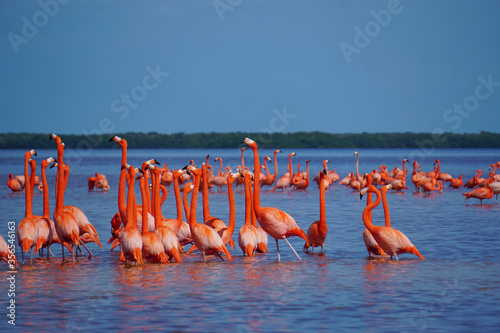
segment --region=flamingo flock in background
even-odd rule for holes
[[[147,160],[138,168],[127,163],[127,140],[114,135],[110,140],[119,144],[122,150],[118,191],[118,211],[111,220],[111,249],[120,246],[120,259],[127,264],[140,265],[151,263],[183,262],[182,256],[187,255],[197,250],[201,252],[203,261],[207,261],[207,256],[214,255],[232,260],[230,250],[235,248],[232,237],[236,226],[234,194],[234,185],[243,185],[245,201],[245,220],[238,233],[238,244],[244,256],[253,257],[260,253],[267,253],[268,234],[275,239],[278,262],[280,261],[279,240],[283,238],[298,259],[302,260],[287,238],[294,236],[301,237],[305,242],[303,249],[306,253],[310,248],[321,247],[320,253],[324,253],[324,245],[328,229],[325,210],[325,193],[332,184],[338,183],[367,195],[367,203],[362,216],[365,227],[363,237],[369,255],[396,257],[403,253],[412,253],[425,260],[405,235],[391,226],[387,195],[388,190],[402,191],[406,189],[407,159],[402,159],[402,168],[396,167],[389,172],[385,164],[362,175],[359,171],[359,152],[353,152],[356,157],[355,170],[342,180],[335,170],[328,171],[329,160],[323,160],[323,167],[312,180],[319,186],[319,219],[310,225],[306,233],[297,224],[292,216],[278,208],[261,206],[260,191],[266,185],[273,193],[276,189],[304,191],[308,189],[310,178],[309,170],[310,160],[306,160],[306,166],[297,163],[297,172],[293,172],[292,157],[297,155],[294,151],[288,155],[287,171],[279,180],[277,156],[282,150],[274,150],[273,158],[265,156],[264,165],[260,165],[257,144],[254,140],[246,138],[242,141],[253,151],[253,173],[244,163],[243,154],[247,147],[241,147],[241,165],[236,167],[237,172],[233,173],[229,166],[223,169],[222,157],[217,157],[212,161],[220,163],[217,174],[213,175],[208,154],[200,169],[196,166],[193,160],[183,169],[168,169],[165,162],[161,168],[155,159]],[[24,175],[15,177],[10,173],[7,185],[14,192],[25,192],[25,216],[17,228],[17,237],[24,264],[24,255],[31,251],[31,264],[35,251],[43,259],[43,250],[47,248],[47,257],[53,254],[49,247],[55,243],[61,243],[63,263],[65,259],[64,247],[68,250],[75,263],[83,246],[92,258],[92,253],[85,244],[93,241],[102,249],[98,233],[80,208],[66,204],[64,199],[71,167],[64,163],[64,144],[59,136],[52,134],[49,138],[56,143],[57,158],[49,157],[41,161],[41,183],[36,177],[35,150],[25,152]],[[495,172],[500,166],[500,162],[489,164],[489,178],[482,178],[483,171],[478,169],[473,178],[464,183],[461,173],[457,178],[441,171],[441,162],[436,158],[433,170],[426,173],[420,171],[420,166],[417,161],[413,161],[412,181],[416,191],[427,196],[433,191],[442,192],[447,181],[450,189],[465,187],[473,190],[463,194],[466,200],[476,198],[482,202],[500,193],[500,175]],[[209,189],[216,185],[218,193],[227,185],[229,216],[227,223],[210,214]],[[50,218],[49,189],[46,172],[48,165],[57,166],[53,220]],[[164,218],[160,207],[167,198],[167,189],[173,182],[176,213],[175,218]],[[109,190],[106,176],[97,172],[88,181],[88,190]],[[33,192],[37,183],[43,194],[43,216],[33,216]],[[385,226],[373,225],[371,211],[383,202]],[[203,223],[197,223],[197,197],[201,191],[203,205]],[[3,236],[0,240],[0,259],[7,260]],[[136,181],[141,195],[139,204],[135,193]],[[183,246],[193,244],[187,253],[183,253]],[[274,173],[270,172],[269,162],[274,162]],[[370,198],[373,192],[378,197],[374,203]],[[191,193],[191,206],[187,200]]]

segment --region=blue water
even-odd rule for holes
[[[97,229],[104,246],[102,251],[94,244],[88,244],[95,257],[90,260],[80,257],[77,263],[62,263],[60,246],[51,247],[56,257],[22,265],[15,274],[15,297],[9,297],[8,266],[0,263],[0,299],[3,303],[0,330],[11,329],[6,316],[10,299],[15,299],[16,328],[23,331],[50,330],[66,331],[151,331],[156,329],[176,331],[269,331],[327,331],[352,330],[370,332],[496,331],[500,326],[500,272],[499,205],[492,199],[482,202],[472,199],[464,203],[463,190],[446,190],[426,197],[415,193],[408,173],[408,189],[402,193],[389,192],[388,198],[393,226],[406,234],[427,260],[423,261],[410,254],[399,255],[400,261],[368,258],[362,238],[363,224],[360,217],[366,202],[359,200],[359,193],[342,186],[331,187],[326,194],[326,213],[329,230],[323,255],[302,253],[303,241],[295,236],[289,240],[304,260],[298,261],[284,241],[280,241],[282,261],[277,263],[275,242],[270,238],[269,253],[246,259],[238,248],[232,251],[234,261],[228,262],[212,257],[204,264],[199,253],[183,256],[184,263],[127,267],[119,260],[119,251],[109,251],[110,219],[117,210],[117,188],[121,153],[120,149],[79,151],[67,147],[65,158],[71,169],[65,203],[80,207]],[[488,166],[500,159],[500,150],[360,150],[360,173],[369,172],[384,163],[390,170],[401,165],[402,158],[418,159],[423,171],[431,171],[435,157],[440,158],[442,171],[467,180],[480,168],[486,175]],[[240,162],[240,149],[224,150],[129,150],[129,163],[138,166],[146,159],[155,158],[170,168],[184,167],[192,159],[200,166],[208,153],[216,171],[219,165],[212,158],[220,157],[234,169]],[[291,214],[305,231],[319,217],[318,190],[314,182],[306,192],[261,192],[262,206],[275,206]],[[352,149],[298,149],[293,161],[294,167],[310,158],[311,179],[319,171],[323,159],[330,160],[329,167],[344,177],[356,167]],[[7,221],[19,222],[24,216],[24,195],[14,194],[4,185],[0,189],[2,203],[0,233],[7,238]],[[0,176],[6,184],[9,173],[23,174],[24,150],[0,151]],[[211,214],[228,221],[227,191],[220,193],[210,192]],[[87,178],[95,172],[106,174],[111,188],[107,193],[87,192]],[[236,229],[232,239],[237,243],[237,233],[244,220],[244,197],[241,189],[236,189]],[[165,217],[175,217],[173,192],[169,191],[169,196],[162,209]],[[279,175],[284,174],[290,148],[278,155]],[[55,169],[47,169],[53,210]],[[38,150],[38,175],[40,160],[56,154],[55,150]],[[34,214],[42,213],[42,195],[34,196]],[[373,213],[375,223],[383,221],[383,215],[379,206]],[[252,166],[252,154],[249,150],[245,154],[245,165]],[[259,156],[272,155],[272,150],[261,150]]]

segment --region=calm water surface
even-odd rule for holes
[[[16,328],[25,331],[103,331],[152,331],[158,329],[176,331],[278,331],[329,331],[350,330],[373,332],[497,331],[500,326],[500,271],[499,206],[493,199],[482,202],[472,199],[464,203],[463,190],[447,190],[427,197],[415,194],[413,184],[408,182],[409,189],[402,193],[389,192],[388,198],[393,226],[406,234],[428,260],[424,261],[410,254],[401,255],[399,261],[368,258],[362,238],[363,225],[361,215],[366,201],[359,201],[359,193],[341,186],[332,187],[326,194],[326,215],[329,228],[324,255],[302,253],[303,240],[296,237],[289,239],[304,261],[298,261],[284,241],[279,242],[283,261],[277,262],[274,240],[270,240],[269,253],[252,258],[243,257],[239,249],[232,250],[233,263],[212,257],[204,264],[199,254],[184,256],[181,264],[153,265],[126,268],[119,258],[119,251],[109,251],[110,219],[117,210],[117,188],[121,153],[119,149],[91,151],[85,158],[68,148],[65,161],[72,167],[64,203],[80,206],[99,233],[105,250],[89,243],[94,259],[80,258],[77,263],[62,263],[60,246],[51,247],[56,257],[22,265],[15,275]],[[487,173],[488,166],[500,159],[500,150],[428,150],[425,156],[419,150],[360,150],[360,172],[368,172],[384,163],[390,170],[401,165],[402,158],[418,159],[424,171],[431,171],[435,157],[440,158],[442,171],[467,180],[480,168]],[[291,214],[305,231],[319,217],[318,188],[313,182],[306,192],[272,193],[264,190],[261,195],[262,206],[275,206]],[[240,150],[129,150],[129,164],[139,165],[146,159],[155,158],[170,168],[184,167],[192,157],[199,166],[206,156],[223,158],[224,164],[235,168],[240,162]],[[329,166],[343,177],[356,168],[352,149],[298,150],[293,166],[310,158],[311,179],[319,170],[323,159],[330,159]],[[1,185],[0,192],[2,205],[0,233],[7,238],[7,221],[19,222],[24,216],[24,194],[11,194],[7,186]],[[24,151],[0,151],[0,175],[6,184],[9,173],[22,174]],[[10,329],[6,308],[9,304],[8,265],[1,264],[0,295],[3,306],[0,330]],[[229,215],[227,194],[210,192],[211,213],[227,221]],[[105,173],[112,189],[107,193],[87,192],[87,178],[95,172]],[[236,228],[233,238],[237,244],[237,233],[244,220],[244,196],[241,189],[236,189]],[[164,216],[175,217],[173,191],[162,208]],[[279,175],[283,174],[290,149],[278,155]],[[47,169],[53,210],[55,170]],[[41,159],[57,154],[55,150],[38,150],[38,175]],[[34,196],[34,214],[42,214],[42,195]],[[373,211],[374,222],[383,222],[382,208]],[[245,164],[252,166],[251,152],[246,152]],[[261,150],[261,158],[272,154],[272,150]]]

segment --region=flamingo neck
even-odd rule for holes
[[[195,172],[194,174],[193,172],[194,182],[194,186],[192,195],[190,211],[189,218],[189,224],[191,228],[195,227],[197,224],[196,216],[197,204],[197,199],[199,190],[201,174],[199,172]]]
[[[326,225],[326,221],[325,202],[325,185],[323,179],[328,176],[323,174],[323,175],[320,179],[319,197],[320,207],[320,220],[319,218],[320,223],[319,223],[321,228],[324,228]]]
[[[50,219],[50,213],[49,196],[49,192],[46,174],[46,166],[42,161],[42,165],[41,172],[42,176],[43,196],[43,217],[47,219]]]
[[[375,187],[371,185],[368,191],[371,191],[376,194],[376,200],[366,206],[363,212],[362,218],[365,226],[370,232],[375,232],[376,228],[372,223],[369,213],[377,206],[380,204],[381,198],[380,193]]]
[[[244,184],[245,186],[245,220],[244,225],[248,225],[252,224],[251,217],[251,213],[252,207],[250,190],[251,186],[251,181],[250,176],[245,176]]]
[[[127,207],[125,199],[125,186],[127,170],[123,168],[120,172],[119,182],[118,189],[118,208],[121,219],[121,221],[126,221]]]
[[[231,234],[231,236],[234,231],[235,227],[235,206],[234,195],[233,186],[234,178],[231,177],[231,174],[228,178],[228,189],[229,209],[229,221],[228,230],[229,230]]]
[[[203,220],[206,221],[210,218],[209,204],[208,191],[208,177],[206,167],[204,164],[202,167],[202,176],[203,180],[202,187],[203,214]],[[222,168],[222,163],[221,166]],[[194,196],[194,191],[193,194]]]
[[[129,183],[128,184],[127,205],[127,210],[126,217],[125,228],[130,228],[134,226],[134,207],[136,207],[135,197],[134,192],[134,186],[135,170],[133,171],[129,171],[130,179]]]
[[[254,210],[258,210],[261,208],[260,203],[260,190],[259,186],[258,181],[260,178],[260,174],[261,172],[259,158],[258,153],[258,149],[256,143],[253,143],[253,144],[249,146],[251,147],[253,152],[254,158],[254,173],[253,204]],[[290,164],[291,162],[291,154],[289,158]],[[290,176],[291,178],[291,174],[290,172]]]
[[[275,169],[274,176],[276,179],[278,172],[277,160],[276,157],[277,153],[275,150],[274,154],[273,159],[274,157],[274,165]]]
[[[29,160],[31,156],[31,155],[28,151],[25,156],[25,171],[24,169],[25,177],[25,217],[27,218],[31,218],[33,217],[32,212],[32,207],[33,191],[31,191],[31,182],[29,172]]]
[[[145,177],[140,178],[140,185],[142,201],[142,208],[143,206],[142,213],[142,232],[143,236],[146,232],[150,231],[148,229],[148,213],[146,209],[143,208],[149,205],[147,194],[147,192],[149,192],[147,181]]]
[[[189,211],[189,205],[187,197],[189,191],[188,191],[187,187],[184,187],[183,198],[183,204],[185,212],[186,217],[186,221],[188,221],[188,224],[190,219],[189,217],[190,216]]]
[[[179,179],[180,175],[178,172],[174,172],[173,176],[174,188],[174,192],[176,203],[177,220],[178,220],[181,225],[182,222],[183,215],[182,208],[182,202],[179,184]]]
[[[382,200],[383,208],[384,212],[385,226],[389,227],[391,226],[390,213],[387,200],[386,194],[388,189],[384,187],[381,191]]]

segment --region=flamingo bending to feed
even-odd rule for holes
[[[308,229],[307,234],[307,238],[309,241],[308,245],[306,241],[303,248],[304,252],[308,250],[309,245],[312,247],[312,251],[314,254],[314,247],[321,246],[321,253],[323,253],[324,244],[328,229],[326,222],[325,203],[325,188],[323,180],[324,177],[328,177],[327,171],[323,169],[323,172],[320,176],[319,203],[320,211],[320,215],[319,220],[312,223]]]
[[[285,212],[273,207],[262,207],[260,203],[260,188],[254,181],[253,203],[256,216],[262,228],[275,239],[276,243],[278,257],[278,261],[280,261],[280,257],[278,239],[284,239],[300,261],[300,257],[287,239],[287,237],[294,236],[298,236],[305,240],[307,246],[309,247],[310,244],[305,233],[297,224],[293,218]],[[256,142],[246,137],[242,142],[248,144],[253,151],[254,159],[254,166],[255,178],[258,179],[260,174],[260,164],[258,154],[258,150]]]
[[[492,183],[491,179],[488,179],[486,187],[480,187],[475,189],[470,192],[465,193],[461,193],[465,196],[465,201],[470,198],[476,198],[480,200],[480,204],[482,205],[482,201],[485,199],[491,199],[493,196],[494,192],[490,184]]]
[[[22,261],[24,264],[24,254],[29,252],[30,248],[32,250],[31,257],[31,264],[33,257],[33,253],[35,249],[37,237],[37,222],[38,218],[32,214],[32,203],[33,193],[31,190],[29,170],[29,162],[32,155],[36,155],[36,150],[30,150],[25,153],[25,185],[26,189],[25,194],[25,218],[21,220],[18,226],[17,231],[17,235],[18,243],[21,248],[22,252]]]
[[[96,171],[95,176],[93,176],[89,177],[88,182],[88,190],[91,191],[95,189],[96,182],[99,177],[99,175]]]
[[[250,191],[252,183],[251,175],[247,173],[244,177],[245,195],[245,220],[244,225],[240,228],[238,236],[238,243],[244,254],[245,254],[249,257],[253,257],[257,249],[257,232],[256,228],[252,224],[252,220],[251,216],[253,210]]]
[[[104,174],[100,174],[96,181],[95,185],[97,189],[105,191],[108,191],[110,187],[109,186],[106,176]]]
[[[192,238],[198,250],[202,252],[204,262],[206,262],[206,255],[217,254],[223,260],[219,253],[222,252],[226,255],[229,261],[233,259],[218,233],[213,229],[205,224],[197,223],[196,216],[197,200],[200,184],[200,180],[202,171],[194,166],[189,165],[185,167],[194,175],[194,186],[191,203],[189,223],[191,230]]]
[[[363,212],[362,218],[366,228],[368,229],[384,252],[391,256],[391,260],[394,255],[398,261],[397,254],[412,253],[425,260],[425,259],[411,242],[406,235],[394,228],[385,226],[379,226],[373,225],[368,213],[380,204],[381,198],[380,192],[371,184],[360,192],[360,199],[367,192],[371,192],[376,194],[376,201],[366,206]]]

